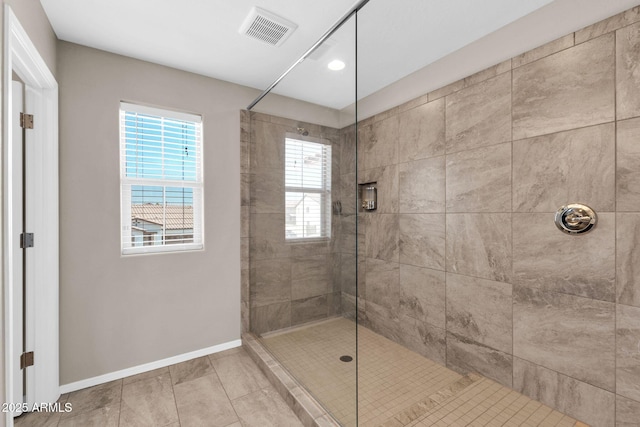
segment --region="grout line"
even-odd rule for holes
[[[614,354],[614,372],[613,376],[614,382],[614,403],[613,405],[614,423],[616,423],[617,415],[617,385],[618,349],[617,343],[618,327],[617,310],[618,294],[618,280],[617,269],[618,255],[617,251],[618,245],[617,237],[618,233],[618,215],[617,210],[618,206],[617,191],[618,184],[617,179],[618,160],[617,156],[618,152],[617,148],[618,136],[618,101],[617,97],[618,93],[618,83],[617,79],[618,65],[618,57],[617,53],[618,49],[617,34],[617,29],[613,36],[614,52],[614,86],[613,90],[614,98],[614,185],[613,193],[614,201],[614,209],[616,212],[613,219],[614,223],[614,264],[613,271],[614,279],[613,286],[614,296],[614,311],[613,315],[614,323],[614,346],[613,350]]]
[[[119,410],[118,417],[118,424],[119,426],[122,418],[122,410],[123,398],[124,380],[122,379],[120,380],[121,384],[121,389]]]
[[[170,366],[169,367],[168,365],[167,370],[169,374],[169,379],[171,386],[171,387],[174,403],[179,424],[181,424],[182,423],[180,419],[180,413],[178,409],[177,400],[175,391],[175,387],[173,379],[171,372]],[[174,366],[175,365],[170,365],[172,366]]]
[[[447,225],[449,214],[447,199],[447,162],[446,160],[448,155],[447,150],[447,115],[448,109],[446,95],[443,99],[444,139],[444,149],[445,153],[444,170],[444,253],[443,259],[444,279],[444,365],[449,367],[448,340],[449,342],[448,325],[448,272],[447,274],[448,266],[447,256],[448,244],[448,230]]]
[[[213,369],[213,373],[214,373],[228,400],[228,401],[232,408],[235,414],[237,419],[238,420],[233,423],[237,422],[241,422],[241,418],[239,417],[235,407],[233,404],[233,401],[229,396],[225,386],[224,385],[211,361],[209,359],[209,362],[211,365]],[[239,398],[242,397],[241,395]]]
[[[562,133],[566,133],[584,129],[592,128],[608,124],[612,124],[616,121],[615,116],[613,120],[606,120],[601,122],[597,122],[586,125],[557,130],[552,132],[531,135],[516,139],[513,140],[514,143],[519,142],[526,141],[542,137],[546,137]]]
[[[514,93],[514,72],[512,67],[511,74],[511,103],[510,107],[511,151],[511,176],[511,219],[510,223],[511,229],[511,274],[510,276],[511,286],[511,362],[512,366],[511,371],[511,385],[513,389],[514,383],[515,371],[514,356],[515,329],[514,320],[514,307],[515,303],[514,296],[515,279],[514,262],[514,245],[515,241],[513,224],[514,220],[514,198],[515,193],[514,176],[514,149],[513,132],[514,124],[513,115]]]

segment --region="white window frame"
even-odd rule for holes
[[[197,115],[124,102],[120,102],[119,114],[120,151],[121,228],[120,237],[121,255],[128,255],[195,251],[204,250],[204,182],[203,159],[203,129],[202,116]],[[124,123],[125,112],[130,112],[184,121],[194,122],[199,128],[199,135],[196,139],[196,163],[196,181],[170,180],[126,177],[126,143]],[[193,243],[171,244],[144,246],[133,246],[131,242],[131,195],[130,188],[135,185],[146,186],[180,187],[193,189]]]
[[[286,186],[286,169],[285,172],[285,205],[287,198],[287,193],[313,193],[321,195],[321,237],[287,237],[285,224],[285,241],[288,243],[293,243],[319,241],[326,241],[331,239],[331,217],[332,201],[331,194],[332,174],[331,170],[332,162],[332,145],[330,141],[323,139],[315,138],[287,132],[285,135],[285,161],[286,163],[287,140],[293,140],[301,142],[305,142],[328,146],[329,150],[329,159],[323,158],[323,164],[329,169],[325,172],[326,178],[323,182],[323,188],[300,187]]]

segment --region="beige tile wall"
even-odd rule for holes
[[[329,140],[332,144],[332,187],[335,194],[340,194],[341,138],[337,129],[256,113],[243,111],[241,115],[242,133],[241,149],[242,165],[242,224],[243,235],[242,256],[245,261],[242,275],[243,331],[262,333],[289,327],[339,314],[341,300],[340,257],[339,249],[342,243],[348,246],[341,238],[342,218],[334,216],[332,222],[332,236],[330,240],[310,243],[291,243],[285,241],[284,145],[286,133],[296,133],[298,127],[305,127],[309,132],[309,136]]]
[[[359,123],[358,128],[358,182],[378,181],[379,210],[373,213],[359,213],[359,318],[371,329],[461,372],[476,371],[594,426],[636,425],[640,418],[640,164],[640,7],[569,35]],[[571,236],[559,232],[553,222],[555,210],[574,201],[592,206],[600,216],[597,228],[587,235]],[[355,276],[342,276],[343,309],[352,311],[355,300]],[[346,150],[354,142],[355,128],[344,129]],[[343,184],[342,198],[354,197],[353,188]],[[341,177],[346,184],[353,179],[352,169]],[[342,240],[356,242],[355,229]]]
[[[283,163],[283,133],[294,132],[299,122],[254,113],[242,115],[243,257],[252,261],[243,263],[243,327],[258,333],[282,328],[335,314],[356,317],[369,328],[415,351],[461,372],[476,371],[593,426],[632,426],[640,420],[640,220],[640,6],[566,36],[366,120],[339,131],[305,123],[313,136],[322,136],[334,142],[333,197],[342,201],[343,215],[333,218],[333,237],[330,243],[293,247],[284,242]],[[590,234],[578,236],[563,235],[553,224],[554,213],[561,205],[574,202],[589,204],[598,212],[600,223]],[[358,146],[357,183],[377,182],[379,206],[375,213],[356,212],[356,131]]]

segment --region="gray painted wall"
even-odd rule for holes
[[[176,70],[60,41],[59,48],[60,118],[61,294],[61,383],[65,384],[238,339],[240,335],[240,238],[239,180],[230,177],[239,177],[239,109],[247,104],[255,93],[250,89]],[[147,255],[124,257],[120,255],[120,213],[118,112],[120,100],[202,114],[204,132],[205,226],[205,251]]]
[[[61,41],[58,46],[58,62],[60,93],[60,167],[61,351],[61,385],[227,342],[240,338],[240,111],[259,93],[253,89]],[[205,250],[200,252],[128,256],[120,256],[120,215],[118,110],[120,100],[202,114],[204,123]],[[337,114],[312,105],[276,97],[267,108],[285,116],[297,111],[306,117],[322,116],[329,121],[337,121]]]

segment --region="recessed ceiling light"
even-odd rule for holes
[[[345,63],[342,61],[337,59],[332,61],[328,64],[328,67],[330,70],[337,71],[341,70],[345,68]]]

